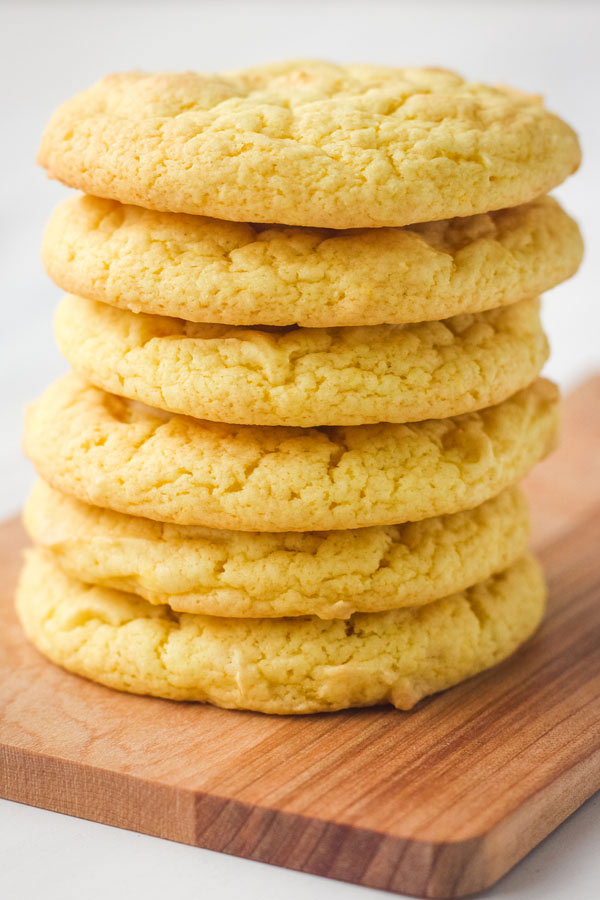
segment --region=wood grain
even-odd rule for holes
[[[277,718],[119,694],[66,673],[43,660],[24,640],[12,610],[12,594],[25,535],[16,520],[0,526],[0,794],[15,800],[191,844],[348,881],[424,897],[459,897],[491,885],[600,786],[600,377],[580,388],[567,403],[564,446],[528,479],[527,488],[534,505],[535,540],[545,562],[551,590],[550,612],[541,631],[510,661],[420,705],[409,714],[384,708],[299,718]]]

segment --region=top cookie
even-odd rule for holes
[[[205,215],[230,220],[339,228],[396,226],[478,213],[524,203],[552,189],[577,168],[581,157],[577,137],[568,125],[544,109],[538,97],[466,82],[454,73],[435,69],[341,66],[318,61],[283,62],[221,75],[128,73],[109,76],[58,108],[42,138],[39,160],[51,176],[88,193],[154,209]]]

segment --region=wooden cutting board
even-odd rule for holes
[[[551,593],[550,611],[542,629],[512,660],[404,713],[383,708],[300,718],[278,718],[120,694],[68,674],[46,662],[23,638],[12,611],[12,595],[25,537],[16,519],[0,527],[0,795],[14,800],[190,844],[352,882],[425,897],[458,897],[487,887],[509,869],[600,786],[600,376],[581,387],[567,402],[563,447],[532,474],[526,486],[534,505],[535,542],[545,562]]]

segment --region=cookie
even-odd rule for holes
[[[509,89],[465,82],[460,76],[444,70],[371,66],[343,66],[317,61],[291,61],[219,75],[127,73],[109,76],[57,109],[44,133],[38,159],[49,175],[90,194],[158,210],[199,214],[228,220],[337,228],[396,226],[474,214],[525,203],[551,190],[579,167],[580,151],[576,135],[560,118],[545,110],[539,98]]]
[[[24,447],[42,477],[57,489],[95,505],[163,521],[246,531],[288,531],[333,530],[396,523],[460,511],[480,504],[523,477],[530,467],[554,447],[558,429],[558,392],[554,385],[542,379],[497,406],[462,416],[407,425],[387,424],[315,429],[239,426],[207,422],[151,409],[94,388],[73,374],[57,380],[26,412]]]
[[[182,320],[120,310],[99,302],[69,295],[60,304],[54,325],[59,348],[78,374],[107,391],[166,410],[203,419],[238,424],[300,426],[357,425],[381,422],[411,422],[431,418],[443,418],[494,405],[534,381],[548,356],[548,345],[539,319],[539,300],[527,300],[483,313],[453,317],[442,322],[321,329],[290,328],[280,331],[222,325],[203,325]]]
[[[531,556],[524,556],[509,569],[470,589],[423,606],[383,613],[360,613],[345,621],[303,617],[295,619],[238,619],[176,613],[167,606],[153,606],[135,595],[87,585],[63,572],[49,552],[40,550],[29,551],[18,591],[17,610],[28,637],[43,654],[68,670],[120,690],[174,699],[209,702],[219,706],[281,714],[307,713],[386,703],[410,710],[422,697],[449,687],[505,659],[535,630],[544,612],[545,588],[540,566]]]
[[[54,212],[43,238],[42,257],[47,273],[65,291],[131,310],[219,324],[325,327],[409,323],[444,319],[458,314],[479,312],[538,295],[574,274],[582,258],[582,240],[578,227],[553,198],[543,197],[524,205],[500,211],[402,228],[366,229],[349,232],[243,224],[181,214],[151,211],[95,197],[77,195],[66,200]]]
[[[249,533],[164,524],[95,507],[55,491],[40,480],[30,495],[24,513],[24,522],[33,542],[50,550],[62,569],[83,581],[137,594],[154,604],[167,604],[177,611],[231,617],[273,617],[315,615],[321,618],[347,618],[356,612],[374,612],[423,604],[467,588],[506,568],[526,551],[529,533],[527,505],[519,489],[512,488],[472,510],[403,525],[330,532],[282,533]]]

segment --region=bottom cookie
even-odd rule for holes
[[[29,551],[17,594],[17,609],[27,635],[41,652],[64,668],[116,689],[173,699],[209,702],[219,706],[281,714],[308,713],[388,703],[406,711],[427,695],[449,687],[503,660],[532,634],[542,617],[545,603],[545,586],[540,566],[530,554],[523,557],[511,567],[468,590],[423,606],[382,613],[358,613],[348,620],[327,621],[312,617],[292,619],[233,619],[173,612],[168,606],[154,606],[136,596],[101,587],[90,586],[63,573],[48,550]]]

